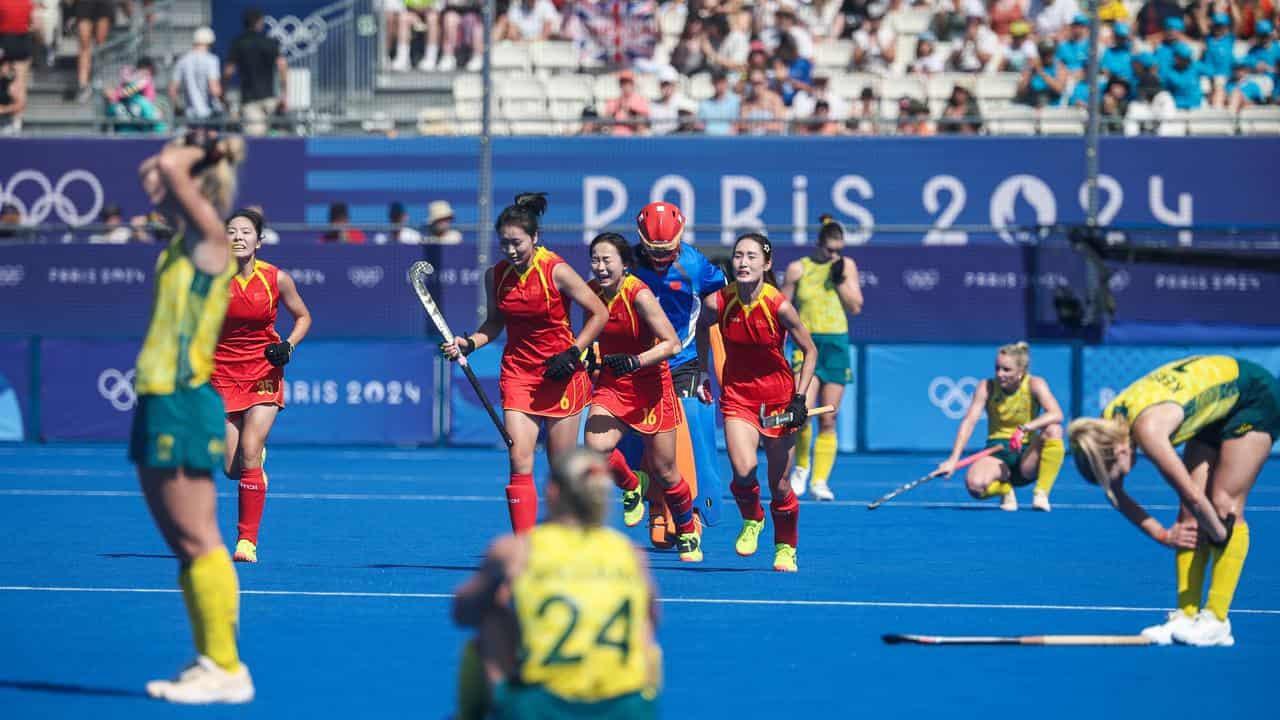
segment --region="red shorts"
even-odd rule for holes
[[[215,376],[211,377],[211,383],[223,400],[226,414],[240,413],[256,405],[273,404],[282,409],[284,405],[283,368],[273,368],[265,377],[253,380],[241,380]]]
[[[597,388],[592,397],[591,403],[605,410],[638,433],[649,435],[675,430],[683,421],[682,407],[676,397],[672,386],[669,382],[646,383],[644,387],[622,388],[608,385]]]
[[[506,410],[518,411],[531,415],[556,418],[572,416],[581,412],[591,400],[591,383],[585,370],[579,369],[568,379],[561,381],[548,380],[540,375],[528,375],[505,372],[501,374],[499,382],[502,407]]]
[[[761,403],[764,403],[764,417],[784,413],[791,399],[790,393],[774,398],[757,398],[752,402],[738,396],[729,391],[723,391],[720,403],[722,415],[726,421],[731,418],[738,419],[748,422],[763,436],[773,438],[780,438],[794,431],[790,427],[781,425],[767,429],[761,426]]]

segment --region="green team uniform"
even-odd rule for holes
[[[823,383],[846,384],[852,382],[852,369],[850,360],[847,316],[843,304],[829,278],[832,263],[818,263],[807,257],[801,259],[802,273],[796,285],[795,301],[800,319],[809,331],[817,349],[816,377]],[[798,372],[804,355],[796,348],[792,356],[793,371]]]

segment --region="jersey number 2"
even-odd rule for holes
[[[582,655],[565,653],[564,647],[576,629],[580,612],[577,604],[572,598],[562,595],[553,595],[546,598],[538,608],[537,615],[541,619],[554,605],[562,605],[568,610],[569,618],[567,625],[542,662],[544,666],[575,664],[580,662],[584,659]],[[594,640],[597,646],[618,648],[621,652],[624,660],[629,656],[631,629],[631,598],[627,597],[619,606],[604,624]],[[621,638],[614,639],[612,629],[617,623],[621,623]]]

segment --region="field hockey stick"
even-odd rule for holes
[[[954,645],[1012,645],[1035,646],[1144,646],[1152,644],[1150,640],[1140,635],[1055,635],[1000,637],[978,636],[933,636],[902,634],[886,634],[881,637],[885,644]]]
[[[937,469],[920,478],[904,485],[868,504],[867,509],[873,510],[895,497],[904,493],[930,480],[942,473]],[[953,469],[958,470],[971,464],[1000,450],[1001,446],[996,445],[959,460]]]
[[[410,267],[409,276],[412,285],[423,306],[436,329],[442,336],[446,343],[453,343],[455,337],[427,286],[427,279],[435,270],[428,261],[417,261]],[[508,448],[512,446],[513,442],[498,414],[488,398],[472,368],[465,357],[460,351],[456,360],[460,366]]]
[[[760,413],[761,426],[766,429],[776,427],[784,424],[790,421],[792,417],[791,412],[786,412],[774,415],[765,416],[765,406],[762,403]],[[835,407],[830,405],[808,409],[807,413],[807,417],[813,417],[830,413],[835,412]]]

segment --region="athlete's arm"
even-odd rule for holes
[[[784,273],[783,280],[780,290],[789,302],[794,303],[796,287],[803,271],[803,267],[800,261],[794,261],[787,266]]]
[[[778,317],[783,327],[790,333],[792,342],[803,352],[803,359],[800,370],[795,379],[795,393],[800,394],[806,394],[815,372],[817,359],[817,350],[808,330],[800,320],[797,312],[790,302],[784,301],[778,307]]]
[[[852,315],[859,315],[863,308],[863,296],[856,262],[849,258],[843,258],[839,260],[845,264],[844,276],[843,280],[835,289],[847,312]]]
[[[1022,426],[1023,431],[1032,432],[1063,421],[1064,416],[1059,405],[1045,380],[1036,376],[1032,376],[1029,383],[1029,388],[1033,397],[1039,404],[1043,411],[1039,416]]]
[[[171,199],[176,202],[177,219],[186,225],[187,231],[198,236],[191,238],[190,260],[197,269],[213,276],[222,273],[230,260],[230,244],[223,221],[214,207],[201,193],[195,179],[191,177],[191,169],[205,157],[205,148],[189,146],[167,146],[161,152],[155,166]]]
[[[710,341],[710,327],[718,321],[718,295],[712,294],[702,299],[702,309],[699,315],[696,331],[696,342],[698,369],[700,374],[709,374],[709,365],[711,360]]]
[[[702,267],[699,277],[699,285],[695,293],[701,297],[705,297],[709,294],[715,293],[727,285],[727,280],[723,271],[718,264],[713,262],[699,251],[698,255],[701,259]]]
[[[296,348],[308,333],[312,323],[312,319],[309,310],[298,292],[295,282],[287,272],[280,270],[277,275],[277,282],[280,294],[280,300],[294,318],[294,325],[286,341],[291,347]]]
[[[593,344],[608,320],[608,310],[597,296],[582,279],[567,263],[561,263],[553,269],[552,280],[559,291],[571,297],[584,311],[584,323],[574,342],[574,346],[580,354]]]
[[[638,355],[641,367],[647,367],[666,361],[681,350],[682,345],[674,328],[661,307],[655,295],[647,288],[636,294],[635,301],[636,309],[642,321],[644,321],[659,340],[653,347]]]
[[[949,459],[938,466],[938,471],[946,477],[950,477],[967,444],[980,417],[984,410],[988,394],[988,380],[980,381],[975,390],[968,409],[958,428],[952,451]]]
[[[500,587],[512,578],[511,570],[520,553],[520,539],[513,535],[504,535],[493,542],[488,551],[482,566],[455,591],[452,610],[454,622],[460,626],[477,627],[483,619],[485,614],[496,605]]]
[[[1178,494],[1183,505],[1189,509],[1212,542],[1221,544],[1227,540],[1228,531],[1205,492],[1194,485],[1189,473],[1169,439],[1181,423],[1185,416],[1181,407],[1174,403],[1161,403],[1148,408],[1142,412],[1132,426],[1134,450],[1141,449],[1153,463],[1167,482]]]

